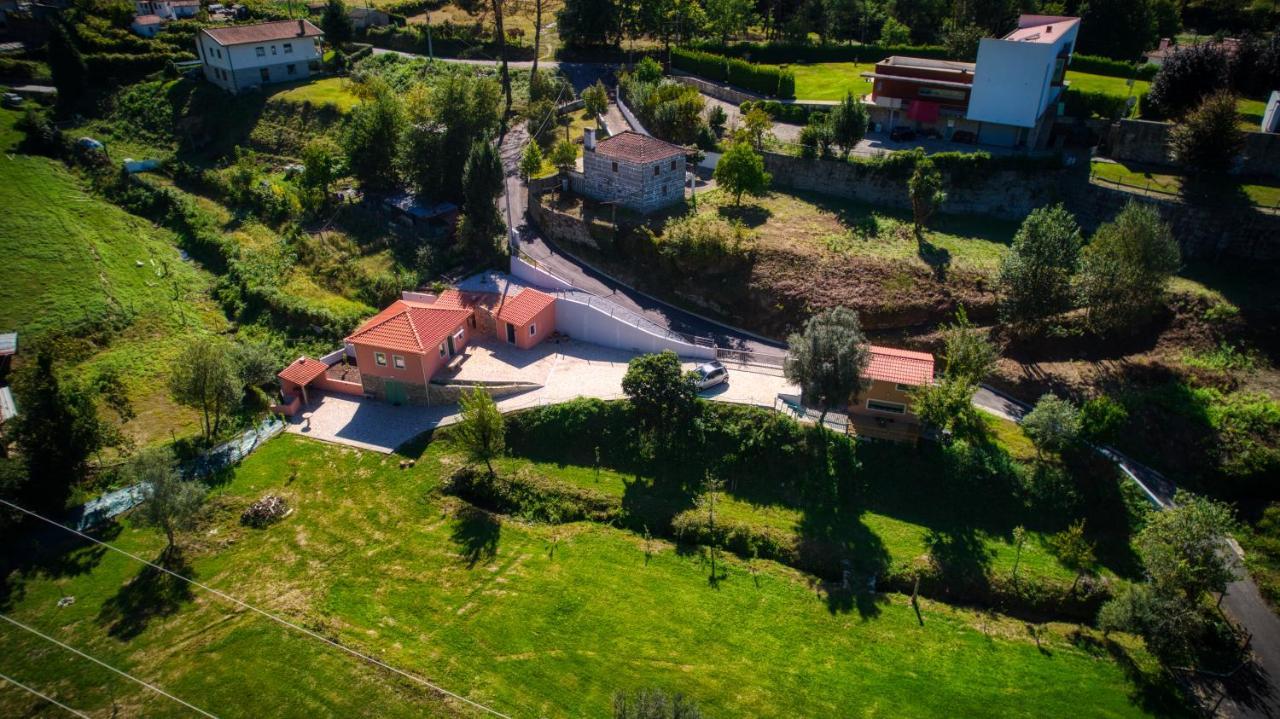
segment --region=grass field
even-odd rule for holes
[[[1178,174],[1165,172],[1154,172],[1115,162],[1095,161],[1090,165],[1094,176],[1117,183],[1175,195],[1182,193],[1184,177]],[[1273,181],[1265,183],[1255,181],[1235,185],[1253,204],[1264,207],[1280,207],[1280,181]]]
[[[762,198],[745,198],[741,208],[733,207],[733,197],[720,190],[712,190],[698,196],[698,212],[714,212],[729,219],[737,219],[755,230],[758,245],[829,257],[865,257],[888,260],[902,260],[928,268],[911,233],[910,212],[860,203],[817,194],[773,192]],[[1017,230],[1016,223],[987,218],[955,215],[937,215],[927,233],[928,241],[945,254],[951,267],[989,272],[994,271]]]
[[[174,236],[90,194],[79,179],[54,160],[9,152],[18,136],[12,129],[17,113],[0,112],[0,133],[7,150],[0,157],[0,206],[4,207],[5,221],[0,224],[0,250],[5,258],[6,278],[0,285],[0,327],[19,331],[27,347],[43,334],[75,339],[60,356],[63,366],[74,366],[86,378],[107,367],[119,370],[139,416],[126,426],[126,431],[140,440],[194,427],[195,414],[170,402],[164,381],[167,365],[191,333],[225,329],[226,321],[208,296],[213,277],[180,259]]]
[[[198,530],[186,537],[188,570],[206,582],[515,716],[602,716],[613,692],[649,686],[684,692],[700,703],[705,716],[1066,716],[1081,711],[1111,718],[1175,712],[1151,658],[1128,636],[1070,638],[1075,626],[1048,624],[1038,644],[1022,622],[922,601],[923,626],[919,626],[905,596],[885,595],[866,616],[830,607],[807,577],[765,561],[755,577],[730,557],[725,579],[710,587],[702,555],[654,541],[650,557],[632,533],[585,523],[553,527],[491,517],[437,491],[441,475],[458,462],[441,442],[430,444],[413,469],[397,469],[398,459],[285,436],[272,441],[247,460],[215,495],[215,509]],[[448,709],[410,684],[283,631],[198,591],[189,597],[139,573],[138,565],[118,555],[82,550],[11,577],[2,611],[159,685],[219,716],[403,716],[444,714]],[[9,626],[0,626],[0,670],[81,709],[108,712],[110,700],[149,716],[179,715],[179,708]],[[240,508],[269,491],[287,497],[294,514],[266,530],[247,530],[236,521]],[[164,544],[159,534],[126,524],[114,542],[152,558]],[[33,699],[8,686],[0,688],[0,715],[26,715]],[[56,606],[64,595],[77,598],[69,608]]]
[[[343,78],[324,78],[289,87],[285,89],[271,93],[270,99],[298,104],[306,102],[316,106],[332,106],[344,113],[348,112],[361,101],[350,91],[349,81]]]
[[[815,63],[813,64],[795,64],[788,66],[795,74],[796,97],[805,100],[824,100],[837,101],[842,100],[847,92],[852,92],[855,97],[861,97],[871,93],[871,81],[861,77],[861,73],[874,71],[875,63]]]

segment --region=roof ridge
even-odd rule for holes
[[[426,308],[415,308],[406,304],[406,308],[404,312],[406,316],[406,320],[414,337],[415,342],[420,349],[424,350],[426,349],[422,341],[413,318],[410,314],[414,309],[428,309]]]

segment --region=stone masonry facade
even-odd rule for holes
[[[649,213],[683,200],[686,166],[682,148],[651,138],[639,136],[634,133],[623,133],[602,142],[594,149],[584,149],[584,169],[583,194],[599,201],[617,201],[619,205],[641,213]],[[630,147],[619,147],[623,142],[630,143]]]

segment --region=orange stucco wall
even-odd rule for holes
[[[911,422],[919,422],[912,410],[911,399],[907,393],[898,389],[896,383],[879,380],[872,380],[870,387],[863,390],[858,394],[857,405],[849,408],[850,412],[870,416],[879,416]],[[867,407],[868,399],[907,405],[905,414],[899,414],[874,410]]]
[[[425,355],[405,353],[367,344],[353,343],[356,353],[357,365],[362,375],[375,376],[424,386],[438,370],[450,360],[447,352],[447,344],[445,357],[440,356],[438,347],[429,347]],[[470,341],[473,333],[465,319],[454,328],[453,332],[462,331],[461,339],[455,341],[455,352],[460,353]],[[384,352],[387,356],[387,365],[379,366],[375,360],[375,352]],[[394,355],[404,356],[405,366],[402,370],[394,366]]]
[[[541,311],[528,323],[516,326],[516,346],[521,349],[528,349],[537,345],[554,331],[555,321],[555,303],[551,303]],[[498,340],[506,342],[506,329],[507,323],[499,321],[497,329]],[[531,324],[536,331],[531,335],[529,330]]]

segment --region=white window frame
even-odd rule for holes
[[[461,342],[465,337],[465,327],[461,327],[454,333],[453,337],[457,342]]]
[[[405,369],[406,365],[404,357],[401,355],[393,355],[392,358],[393,366],[397,369]]]
[[[536,336],[536,323],[530,323],[529,328],[529,336]]]
[[[866,399],[866,408],[870,411],[888,414],[902,415],[906,414],[906,405],[902,403],[889,402],[881,400],[871,399]],[[873,402],[886,408],[873,407],[871,406]],[[896,407],[900,409],[891,409],[887,407]]]
[[[380,352],[375,352],[374,355],[375,364],[378,366],[387,366],[387,358],[386,353]]]
[[[264,46],[259,46],[255,47],[255,57],[265,57],[266,53]]]
[[[277,46],[273,44],[273,45],[269,46],[271,47],[271,52],[272,56],[277,56],[278,52]]]

